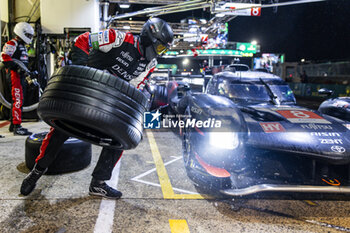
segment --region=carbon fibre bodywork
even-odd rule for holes
[[[325,114],[296,105],[294,96],[286,83],[278,77],[271,74],[247,71],[249,72],[223,72],[216,75],[209,81],[205,93],[194,93],[190,91],[186,91],[177,102],[175,107],[176,113],[184,115],[188,120],[221,122],[221,128],[191,126],[183,128],[183,153],[186,170],[190,178],[199,185],[212,188],[229,195],[245,195],[255,191],[237,192],[254,186],[254,190],[263,187],[269,191],[315,192],[316,189],[321,192],[350,193],[347,187],[350,183],[349,165],[350,161],[350,134],[348,122]],[[322,188],[324,186],[335,186],[328,189]],[[343,187],[340,191],[339,186]]]
[[[350,97],[339,97],[337,98],[332,98],[325,101],[320,104],[318,111],[319,111],[325,114],[333,116],[343,120],[350,121]]]

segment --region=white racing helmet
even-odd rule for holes
[[[17,23],[14,28],[14,33],[23,40],[26,44],[30,44],[32,41],[34,33],[34,31],[33,27],[29,24],[25,22],[19,22],[21,23]]]

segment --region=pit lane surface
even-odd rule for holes
[[[44,176],[39,182],[35,190],[30,196],[26,197],[19,195],[19,188],[23,179],[29,171],[24,165],[24,143],[26,137],[14,136],[8,132],[8,124],[4,121],[0,121],[0,134],[7,137],[0,139],[0,209],[0,232],[160,232],[329,232],[350,231],[350,202],[344,201],[281,200],[251,199],[238,199],[234,201],[219,199],[214,199],[200,195],[186,175],[183,166],[181,155],[181,140],[172,132],[162,132],[146,129],[142,143],[134,150],[124,152],[121,162],[114,170],[112,179],[108,182],[123,192],[123,198],[116,201],[91,197],[87,194],[92,171],[97,160],[100,151],[99,147],[93,146],[93,161],[89,167],[81,171],[68,174],[52,176]],[[48,127],[43,122],[35,123],[31,122],[22,124],[36,133],[47,131]]]

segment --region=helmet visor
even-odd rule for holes
[[[33,38],[33,34],[28,33],[24,33],[25,36],[31,40]]]
[[[167,52],[168,50],[168,46],[164,45],[161,41],[157,40],[157,42],[155,44],[155,49],[157,54],[160,55],[161,55]]]

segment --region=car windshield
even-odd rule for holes
[[[230,65],[226,67],[225,70],[230,71],[234,71],[232,72],[239,71],[249,71],[249,67],[245,65]]]
[[[218,84],[218,89],[219,95],[222,95],[232,99],[249,101],[258,102],[267,102],[271,101],[271,97],[267,88],[265,85],[259,82],[251,82],[253,83],[245,82],[238,83],[234,82],[228,83],[228,81],[224,80]],[[294,96],[291,90],[288,85],[274,85],[268,84],[270,88],[274,95],[278,97],[281,102],[295,102]]]
[[[294,95],[292,91],[288,85],[269,85],[269,86],[272,91],[278,98],[282,102],[294,102],[296,101]]]
[[[229,98],[238,99],[250,100],[253,101],[266,102],[270,101],[270,98],[268,92],[266,88],[263,84],[245,83],[243,84],[244,83],[239,84],[235,83],[226,84],[225,82],[221,82],[223,83],[219,83],[218,88],[219,94],[225,96]]]

